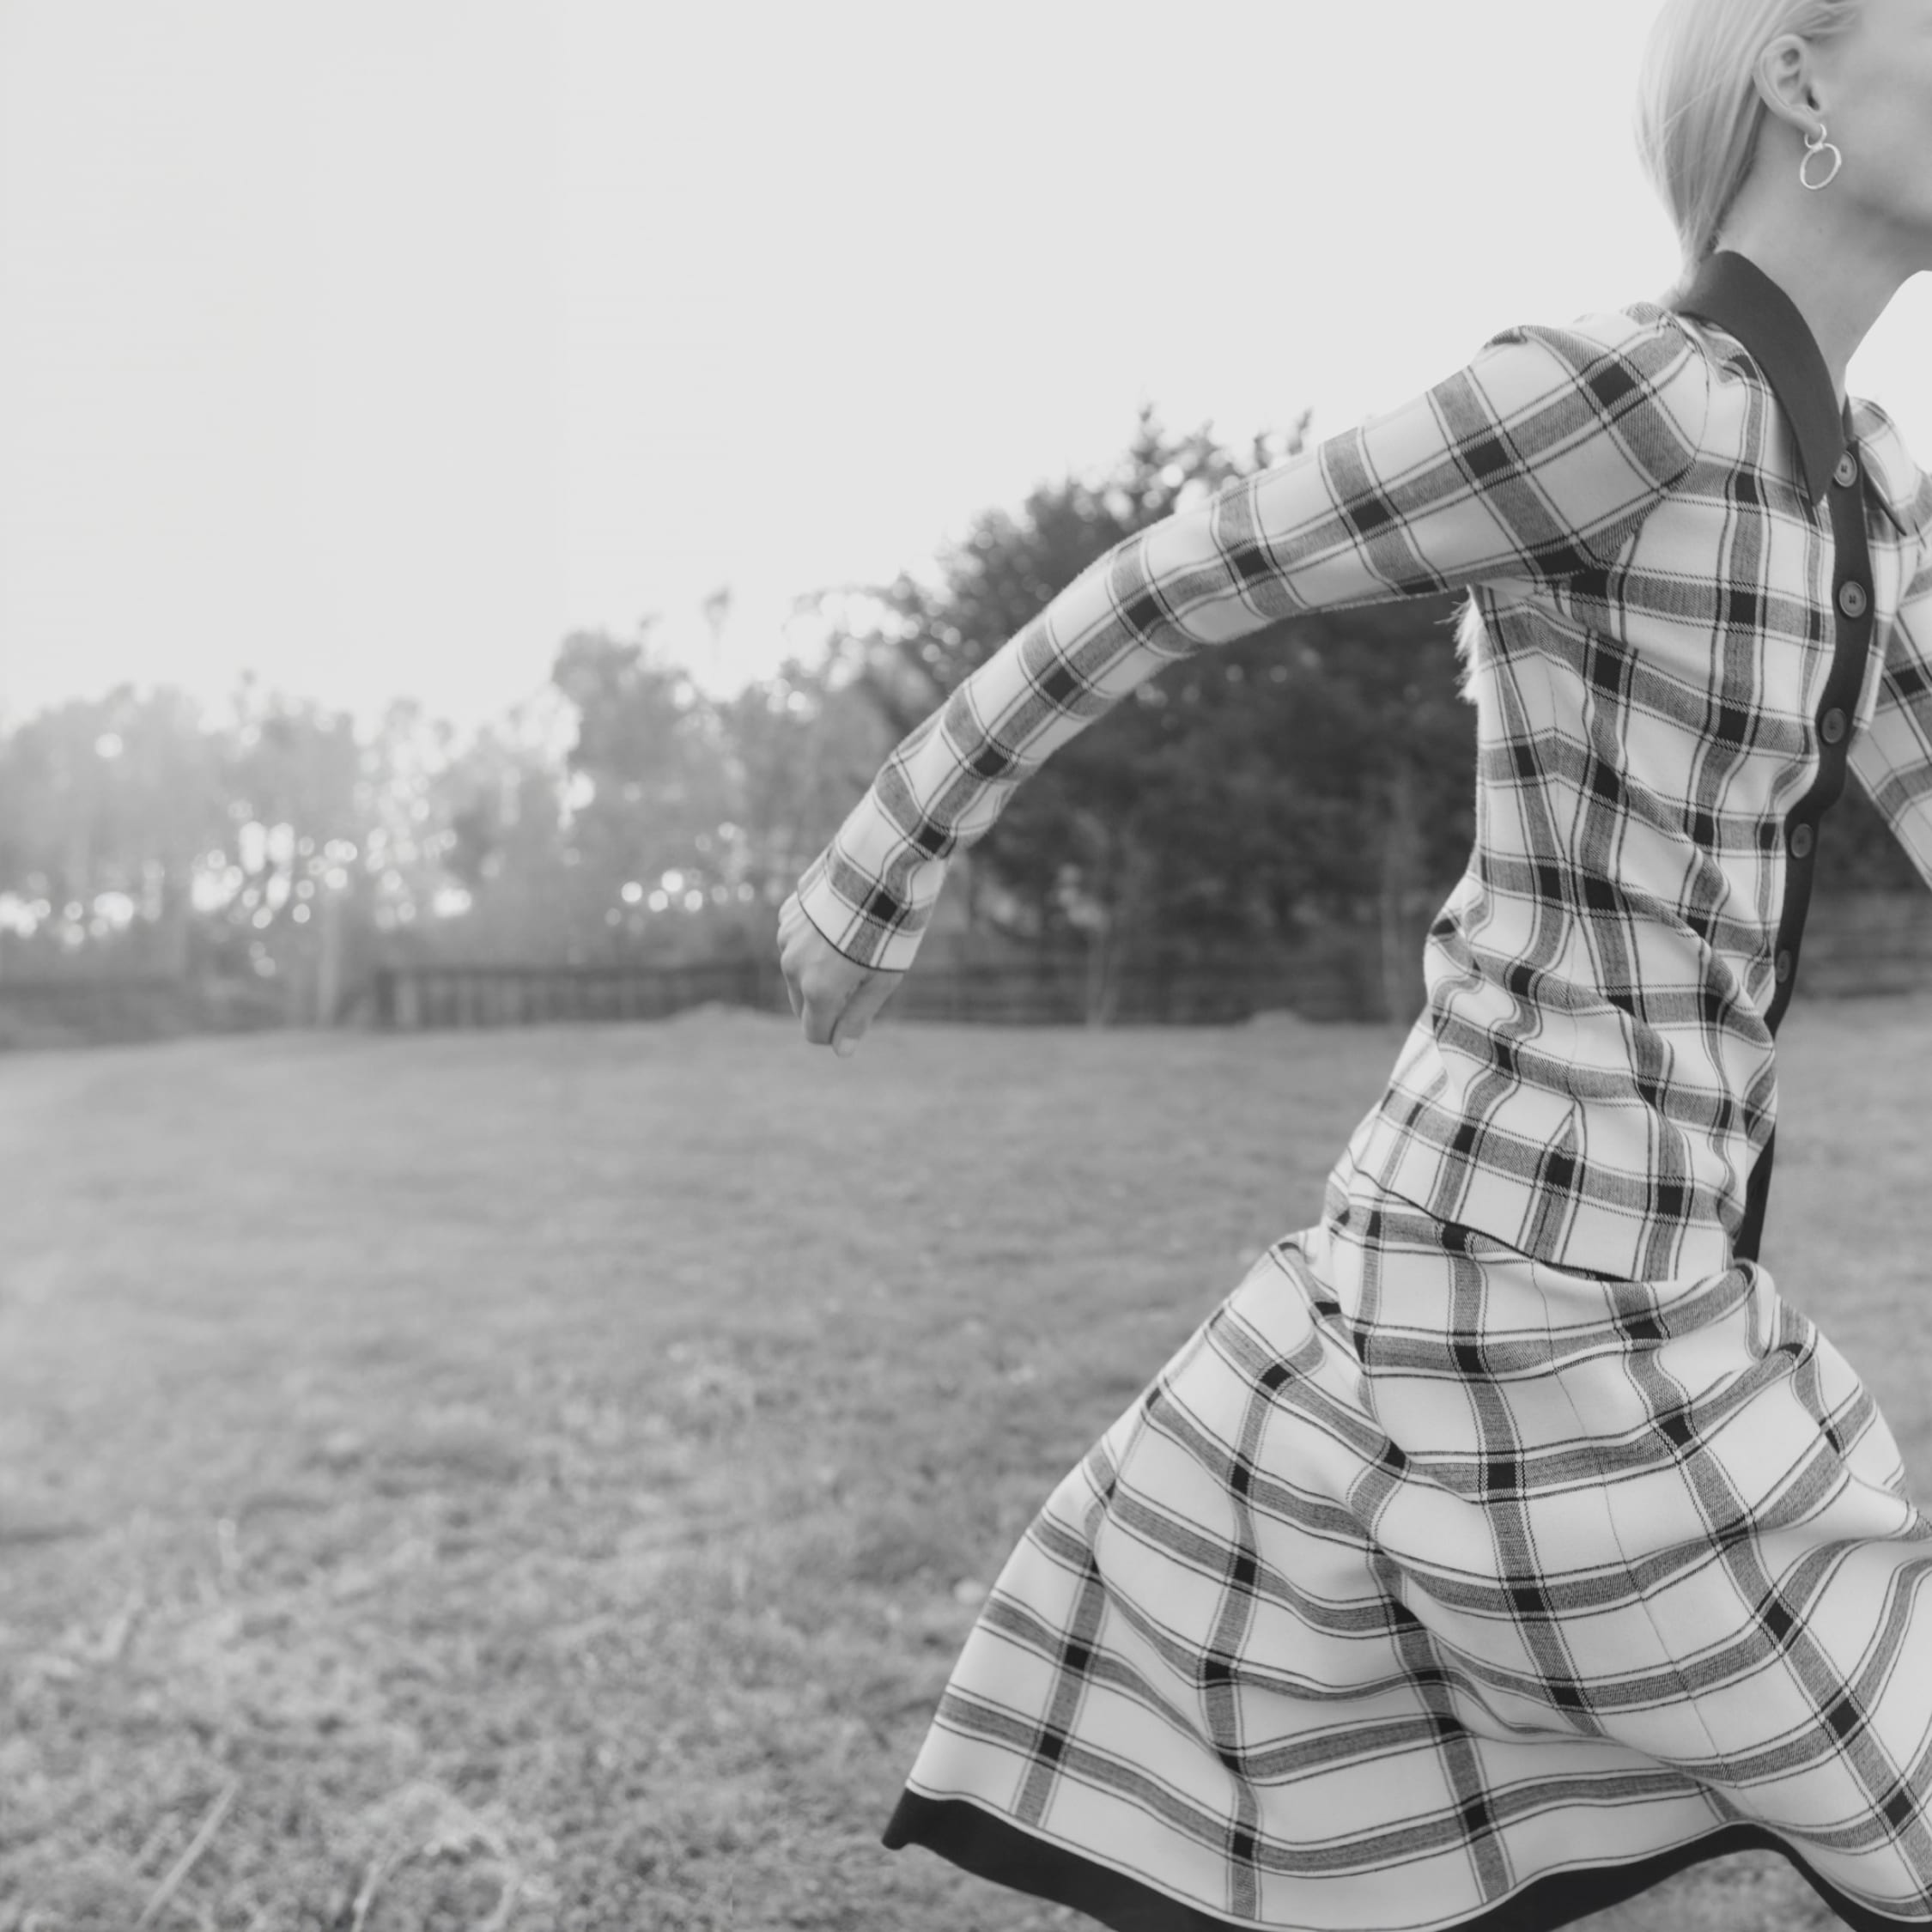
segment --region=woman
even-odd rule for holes
[[[1462,638],[1479,736],[1477,850],[1427,940],[1428,1006],[1331,1177],[1320,1224],[1279,1241],[1044,1504],[979,1617],[886,1835],[1133,1931],[1555,1926],[1704,1858],[1755,1846],[1784,1852],[1851,1925],[1932,1924],[1932,1528],[1908,1497],[1892,1435],[1850,1368],[1757,1264],[1777,1111],[1772,1042],[1792,990],[1823,814],[1851,769],[1932,874],[1932,492],[1881,411],[1844,397],[1847,361],[1903,281],[1932,264],[1932,4],[1927,0],[1668,0],[1647,53],[1639,142],[1681,232],[1686,277],[1666,303],[1503,334],[1428,394],[1127,540],[1098,562],[906,738],[781,914],[782,963],[809,1041],[850,1052],[914,956],[947,858],[986,831],[1016,782],[1159,665],[1301,611],[1467,587]]]

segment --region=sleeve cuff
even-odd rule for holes
[[[867,969],[902,972],[910,969],[923,937],[923,929],[914,931],[884,926],[863,908],[854,908],[833,886],[829,850],[812,863],[798,884],[797,895],[800,910],[823,938],[846,958]]]

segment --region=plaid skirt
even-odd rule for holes
[[[1777,1850],[1855,1927],[1932,1923],[1932,1528],[1907,1496],[1899,1450],[1873,1399],[1837,1349],[1749,1262],[1700,1279],[1637,1282],[1553,1267],[1357,1183],[1331,1189],[1321,1224],[1276,1243],[1051,1495],[1001,1573],[965,1645],[886,1835],[1129,1932],[1202,1932],[1232,1925],[1364,1932],[1472,1926],[1534,1932],[1604,1908],[1699,1860],[1750,1848]]]

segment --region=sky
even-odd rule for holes
[[[720,692],[772,671],[802,638],[787,622],[796,597],[920,566],[984,507],[1017,505],[1037,481],[1103,466],[1127,441],[1139,404],[1238,440],[1312,410],[1317,436],[1396,404],[1464,362],[1498,330],[1652,298],[1674,273],[1674,237],[1634,158],[1630,102],[1651,0],[1393,0],[1372,6],[1261,0],[820,0],[714,7],[602,0],[0,0],[0,723],[120,683],[179,685],[216,704],[240,677],[369,715],[398,696],[472,726],[536,691],[572,629],[641,636]],[[1919,453],[1932,453],[1932,276],[1899,299],[1853,365],[1852,387],[1886,402]]]

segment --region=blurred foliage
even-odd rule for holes
[[[707,957],[767,946],[775,907],[875,771],[890,740],[871,702],[796,661],[726,701],[711,700],[656,652],[648,628],[635,641],[586,631],[565,640],[545,690],[466,738],[413,702],[397,702],[373,725],[245,682],[218,715],[172,690],[116,691],[49,708],[0,738],[0,978],[151,974],[280,986],[295,1018],[340,1010],[381,958],[574,963]]]

